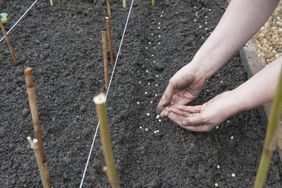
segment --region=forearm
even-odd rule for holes
[[[248,81],[238,87],[232,91],[231,90],[232,95],[231,99],[233,100],[235,108],[234,109],[238,111],[248,110],[249,109],[254,108],[272,100],[274,97],[277,87],[282,66],[282,56],[275,61],[267,66],[248,80]]]
[[[273,11],[278,4],[279,0],[232,0],[230,4],[224,14],[217,26],[210,36],[198,51],[191,62],[194,63],[199,64],[200,70],[210,78],[220,67],[224,65],[231,56],[251,38],[266,21]]]

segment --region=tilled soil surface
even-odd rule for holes
[[[139,1],[135,0],[121,54],[109,94],[108,109],[113,145],[122,187],[214,187],[216,183],[221,187],[251,187],[254,181],[259,160],[265,131],[264,125],[259,116],[257,109],[241,113],[227,120],[216,129],[208,133],[192,133],[184,130],[164,119],[160,121],[156,119],[155,107],[170,78],[177,70],[190,61],[195,53],[214,28],[224,11],[224,1],[189,1],[179,0],[162,2],[155,7],[150,6],[150,1]],[[70,1],[60,0],[54,7],[50,7],[46,1],[39,2],[12,34],[11,38],[18,56],[18,63],[14,66],[9,58],[3,42],[1,46],[1,52],[7,62],[1,62],[0,102],[1,118],[0,134],[1,142],[0,159],[1,163],[0,182],[3,187],[41,187],[40,178],[33,153],[29,148],[26,137],[33,134],[23,74],[24,67],[31,66],[34,71],[34,79],[37,91],[40,116],[45,137],[44,142],[53,187],[78,187],[81,178],[96,126],[95,108],[91,98],[103,90],[101,39],[101,31],[104,27],[105,6],[99,1]],[[248,78],[237,53],[216,75],[209,80],[208,85],[194,104],[199,104],[208,100],[222,91],[233,89]],[[84,187],[108,187],[107,179],[102,170],[104,163],[99,139],[97,138],[84,183]],[[115,49],[117,50],[122,33],[128,9],[124,10],[119,1],[112,1],[112,28]],[[275,155],[269,173],[267,187],[282,187],[277,155]],[[32,3],[26,0],[20,2],[14,1],[4,1],[1,5],[6,12],[14,12]]]

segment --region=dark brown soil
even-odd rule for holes
[[[264,136],[265,128],[259,116],[257,109],[240,113],[221,124],[220,128],[207,133],[193,133],[185,131],[165,119],[160,122],[156,119],[155,107],[169,79],[177,70],[190,61],[193,56],[215,26],[224,11],[223,1],[198,1],[192,2],[188,0],[165,1],[152,8],[149,1],[135,1],[121,55],[110,92],[108,104],[108,109],[115,156],[121,180],[122,187],[214,187],[216,182],[221,187],[251,187],[254,181]],[[101,40],[100,32],[104,27],[105,10],[100,2],[93,4],[93,0],[75,1],[60,0],[52,9],[46,1],[39,2],[11,35],[14,46],[18,56],[18,65],[13,65],[3,42],[0,51],[4,52],[7,63],[1,62],[0,102],[1,118],[0,134],[1,144],[0,156],[1,166],[0,179],[1,187],[40,187],[41,183],[35,159],[25,138],[33,133],[23,74],[24,67],[29,66],[33,67],[41,120],[45,136],[44,140],[50,174],[53,187],[78,187],[80,182],[92,139],[96,126],[95,108],[92,100],[93,96],[103,90]],[[207,86],[195,104],[204,102],[223,91],[234,88],[246,80],[247,76],[237,53],[209,82]],[[95,143],[94,149],[83,187],[108,187],[106,176],[101,170],[104,164],[99,139]],[[113,1],[113,15],[112,22],[114,45],[117,51],[128,9],[122,9],[120,1]],[[277,155],[275,155],[269,173],[267,187],[282,187]],[[0,3],[2,9],[17,16],[30,2],[26,0],[19,2],[14,0]]]

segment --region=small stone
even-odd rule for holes
[[[151,37],[152,36],[155,34],[151,33]]]
[[[145,95],[149,94],[147,93],[149,92],[145,92]]]
[[[194,18],[194,22],[197,22],[196,18],[195,20]]]
[[[161,25],[160,21],[158,24],[159,25]]]
[[[160,117],[159,113],[156,117],[156,119],[159,119]]]
[[[217,169],[220,169],[220,165],[217,165]]]
[[[194,10],[195,9],[198,7],[194,6]]]
[[[148,131],[148,128],[145,128],[145,131]]]
[[[155,45],[153,48],[154,49],[156,49]]]
[[[22,112],[22,116],[25,117],[27,117],[29,113],[29,109],[25,108],[24,108]]]
[[[211,9],[208,9],[208,11],[211,11]]]
[[[158,45],[160,45],[160,42],[158,42]]]
[[[231,136],[230,139],[233,140],[234,138],[234,136]]]
[[[160,17],[163,17],[163,15],[160,15]]]
[[[207,22],[204,22],[205,25],[207,25]]]
[[[156,84],[154,85],[157,87],[160,85]]]
[[[208,29],[209,28],[205,28],[206,32]]]
[[[223,83],[222,79],[220,82],[221,83]]]
[[[201,24],[200,26],[199,24],[199,28],[202,28]]]
[[[143,127],[141,126],[138,128],[143,129]]]
[[[219,126],[216,126],[216,129],[219,129]]]
[[[155,94],[155,97],[159,96],[157,95],[159,94]]]
[[[145,114],[148,116],[150,116],[150,113]]]
[[[161,119],[157,120],[160,122],[161,122]]]
[[[158,28],[159,29],[161,29],[160,25]]]
[[[147,70],[144,72],[148,73],[150,71]]]
[[[141,102],[137,102],[138,106],[140,103]]]
[[[231,176],[234,177],[235,177],[235,173],[232,173]]]
[[[154,54],[150,55],[153,57],[154,57]]]
[[[148,48],[149,47],[145,47],[146,51]]]
[[[150,85],[150,82],[147,84]]]
[[[157,36],[160,38],[161,38],[161,35]]]
[[[139,85],[140,84],[143,82],[139,81]]]
[[[215,183],[215,187],[218,187],[218,183]]]
[[[205,18],[208,18],[206,15]]]
[[[156,75],[157,79],[159,76],[160,75]]]
[[[151,44],[151,42],[148,42],[148,44]]]
[[[153,102],[154,101],[150,101],[151,105]]]

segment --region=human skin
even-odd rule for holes
[[[232,0],[220,21],[215,29],[195,55],[191,62],[183,67],[171,78],[167,87],[157,107],[157,112],[163,117],[168,116],[168,112],[166,107],[178,104],[187,104],[196,98],[204,87],[207,80],[225,64],[231,56],[251,38],[266,21],[278,4],[279,0]]]
[[[187,106],[179,104],[168,107],[169,112],[168,117],[178,125],[190,131],[199,132],[206,132],[211,130],[217,125],[225,120],[229,117],[241,111],[247,110],[261,105],[272,100],[275,94],[276,89],[278,84],[280,72],[282,67],[282,56],[275,61],[267,66],[244,83],[238,87],[230,91],[227,91],[216,96],[207,102],[202,105],[194,106]]]

